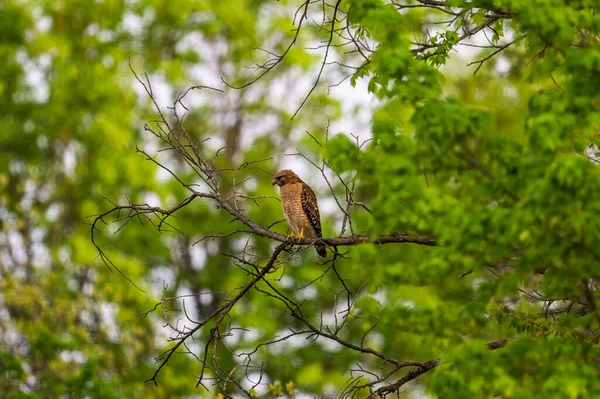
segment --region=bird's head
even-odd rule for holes
[[[273,177],[272,184],[275,185],[275,184],[281,187],[282,186],[291,183],[297,182],[301,182],[300,178],[292,171],[290,170],[281,170]]]

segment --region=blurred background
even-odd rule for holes
[[[309,22],[280,66],[243,90],[232,89],[255,79],[270,56],[265,50],[282,53],[294,36],[292,23],[298,4],[290,1],[88,0],[5,0],[0,3],[0,373],[0,396],[14,398],[165,398],[220,397],[219,387],[194,388],[201,364],[190,354],[175,355],[161,372],[157,385],[143,382],[156,371],[155,357],[169,346],[170,331],[161,308],[147,314],[163,297],[182,296],[190,319],[205,318],[230,291],[249,279],[222,254],[237,251],[247,239],[197,241],[209,234],[225,234],[232,218],[209,201],[197,200],[172,217],[173,230],[161,232],[135,220],[117,233],[118,224],[102,225],[98,240],[109,258],[139,289],[103,263],[90,240],[90,217],[113,207],[110,201],[143,203],[170,208],[185,198],[186,192],[176,180],[136,151],[136,147],[154,156],[188,182],[196,178],[182,160],[160,151],[161,144],[143,126],[158,117],[152,103],[131,70],[150,82],[158,106],[167,113],[178,94],[195,85],[207,85],[224,91],[194,90],[186,96],[185,128],[197,141],[207,139],[202,150],[222,168],[269,157],[269,161],[243,169],[244,188],[249,195],[279,195],[271,185],[271,174],[282,168],[293,168],[318,194],[325,236],[339,235],[342,217],[320,172],[297,152],[320,164],[324,152],[307,132],[320,140],[339,134],[360,136],[361,141],[371,137],[371,117],[382,102],[368,93],[364,78],[351,85],[344,69],[328,63],[315,91],[294,117],[316,79],[325,49],[319,46],[324,36],[318,25]],[[359,359],[355,354],[340,351],[339,345],[318,341],[313,345],[299,336],[255,354],[266,370],[265,380],[255,388],[258,395],[312,397],[341,391],[348,379],[347,369]],[[512,48],[487,64],[473,78],[474,65],[466,67],[479,50],[464,46],[443,66],[444,90],[469,104],[483,104],[501,117],[494,122],[504,131],[521,131],[530,87],[513,78],[520,73],[511,63]],[[231,327],[243,327],[224,340],[232,351],[219,351],[222,362],[231,367],[237,360],[233,350],[249,349],[285,330],[285,310],[254,291],[235,312]],[[316,314],[336,308],[332,295],[341,289],[338,279],[329,275],[316,285],[297,290],[323,273],[308,250],[279,275],[281,284]],[[435,355],[428,341],[389,329],[370,334],[367,343],[380,348],[398,347],[402,356],[425,360]],[[362,279],[370,277],[357,251],[355,264],[344,270],[352,288],[382,303],[395,297],[379,281],[364,289]],[[259,206],[248,201],[243,211],[264,227],[283,218],[278,199],[263,199]],[[403,295],[411,295],[426,304],[439,304],[425,287],[404,287]],[[402,256],[407,263],[420,257],[421,248],[388,248],[385,256]],[[187,323],[179,300],[168,313],[173,323]],[[268,255],[275,243],[258,239],[253,244],[258,254]],[[369,216],[356,210],[355,232],[367,230]],[[332,52],[329,59],[340,63],[357,61],[357,55]],[[363,320],[349,334],[358,341],[372,324]],[[425,397],[422,385],[412,384],[402,397]],[[189,349],[199,355],[205,335],[199,334]],[[332,172],[327,171],[340,197],[344,191]],[[359,193],[361,201],[370,201],[369,186]],[[274,229],[285,234],[285,223]]]

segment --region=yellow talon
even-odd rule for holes
[[[304,229],[302,228],[299,235],[297,237],[298,240],[300,241],[304,240],[304,236],[303,231]]]
[[[286,235],[286,240],[289,240],[294,238],[295,236],[293,231],[292,230],[291,234]]]

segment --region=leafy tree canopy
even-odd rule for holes
[[[276,397],[587,398],[600,396],[600,149],[600,18],[597,0],[339,0],[331,1],[181,0],[159,1],[5,0],[0,5],[0,270],[0,390],[6,398],[237,397]],[[278,195],[271,183],[272,174],[289,165],[315,189],[321,206],[327,260],[316,263],[312,240],[288,240]],[[371,129],[355,128],[366,109]]]

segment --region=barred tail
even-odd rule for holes
[[[327,255],[326,246],[323,244],[317,243],[316,245],[315,243],[315,248],[319,257],[325,258]]]

